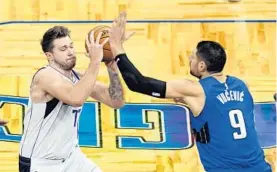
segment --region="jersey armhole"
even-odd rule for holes
[[[30,84],[30,89],[32,87],[33,81],[35,77],[38,73],[39,72],[43,69],[47,68],[46,67],[42,67],[36,71],[33,76]]]
[[[199,82],[201,86],[202,90],[203,88],[204,93],[204,97],[205,101],[204,99],[204,105],[202,109],[197,116],[192,115],[196,118],[199,117],[200,117],[204,109],[206,108],[207,104],[207,100],[208,98],[207,93],[201,82]]]

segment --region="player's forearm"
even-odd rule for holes
[[[80,103],[81,104],[85,103],[85,102],[92,92],[95,86],[97,76],[99,71],[100,65],[100,63],[98,62],[91,62],[86,72],[81,79],[73,88],[71,93],[72,97],[72,98],[76,98]]]
[[[120,80],[117,70],[117,67],[115,63],[114,63],[109,67],[108,68],[109,77],[110,81],[109,90],[109,94],[112,100],[117,100],[122,101],[124,99],[123,94],[123,88],[121,83]]]
[[[117,64],[119,69],[126,84],[130,90],[144,94],[155,97],[161,98],[165,98],[166,88],[166,82],[152,78],[143,76],[135,66],[131,63],[126,54],[120,54],[116,56],[116,60],[120,59],[119,60]]]
[[[115,63],[113,63],[108,69],[110,84],[108,88],[108,90],[111,102],[112,107],[114,107],[119,108],[123,106],[125,102],[124,98],[123,89],[122,85],[120,81],[119,75],[117,71],[117,67]]]

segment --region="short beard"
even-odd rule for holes
[[[190,69],[190,74],[195,77],[199,79],[202,79],[200,78],[203,76],[199,75],[194,74]]]
[[[60,68],[67,71],[71,70],[75,67],[76,63],[76,62],[71,65],[59,63],[59,62],[54,60],[55,64]]]

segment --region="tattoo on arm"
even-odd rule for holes
[[[109,90],[109,94],[112,100],[123,100],[123,89],[120,81],[119,76],[117,72],[110,68],[108,68],[108,70],[110,81]]]

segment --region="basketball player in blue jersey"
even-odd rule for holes
[[[124,100],[122,86],[120,82],[116,62],[111,62],[106,64],[110,80],[110,86],[97,81],[96,79],[103,56],[103,46],[108,40],[103,41],[100,45],[99,41],[102,33],[97,36],[96,41],[94,38],[94,33],[90,33],[90,39],[86,38],[86,44],[88,45],[90,62],[85,74],[81,75],[73,69],[76,63],[76,58],[74,45],[70,37],[70,32],[66,27],[60,26],[56,26],[51,28],[45,33],[41,42],[42,49],[47,57],[49,65],[40,69],[33,77],[30,88],[30,94],[28,108],[24,118],[24,131],[20,145],[19,156],[19,172],[26,172],[34,171],[39,172],[101,172],[100,168],[83,154],[78,145],[78,122],[82,107],[88,97],[90,97],[113,108],[119,108],[123,106],[125,102]],[[95,40],[90,42],[87,40]]]
[[[134,66],[128,58],[124,50],[120,41],[124,34],[126,19],[126,13],[123,13],[118,21],[114,21],[111,31],[110,44],[120,71],[125,82],[130,90],[147,95],[160,98],[171,98],[178,102],[188,105],[192,113],[191,118],[191,122],[194,132],[197,146],[200,156],[201,161],[206,171],[211,172],[271,172],[271,167],[265,160],[264,153],[258,141],[257,134],[255,128],[253,111],[254,107],[253,99],[245,83],[241,80],[235,77],[228,75],[222,73],[226,60],[226,54],[224,49],[219,43],[211,41],[202,41],[198,43],[195,52],[189,57],[190,63],[190,73],[200,81],[194,81],[186,79],[172,80],[167,82],[145,76]]]

